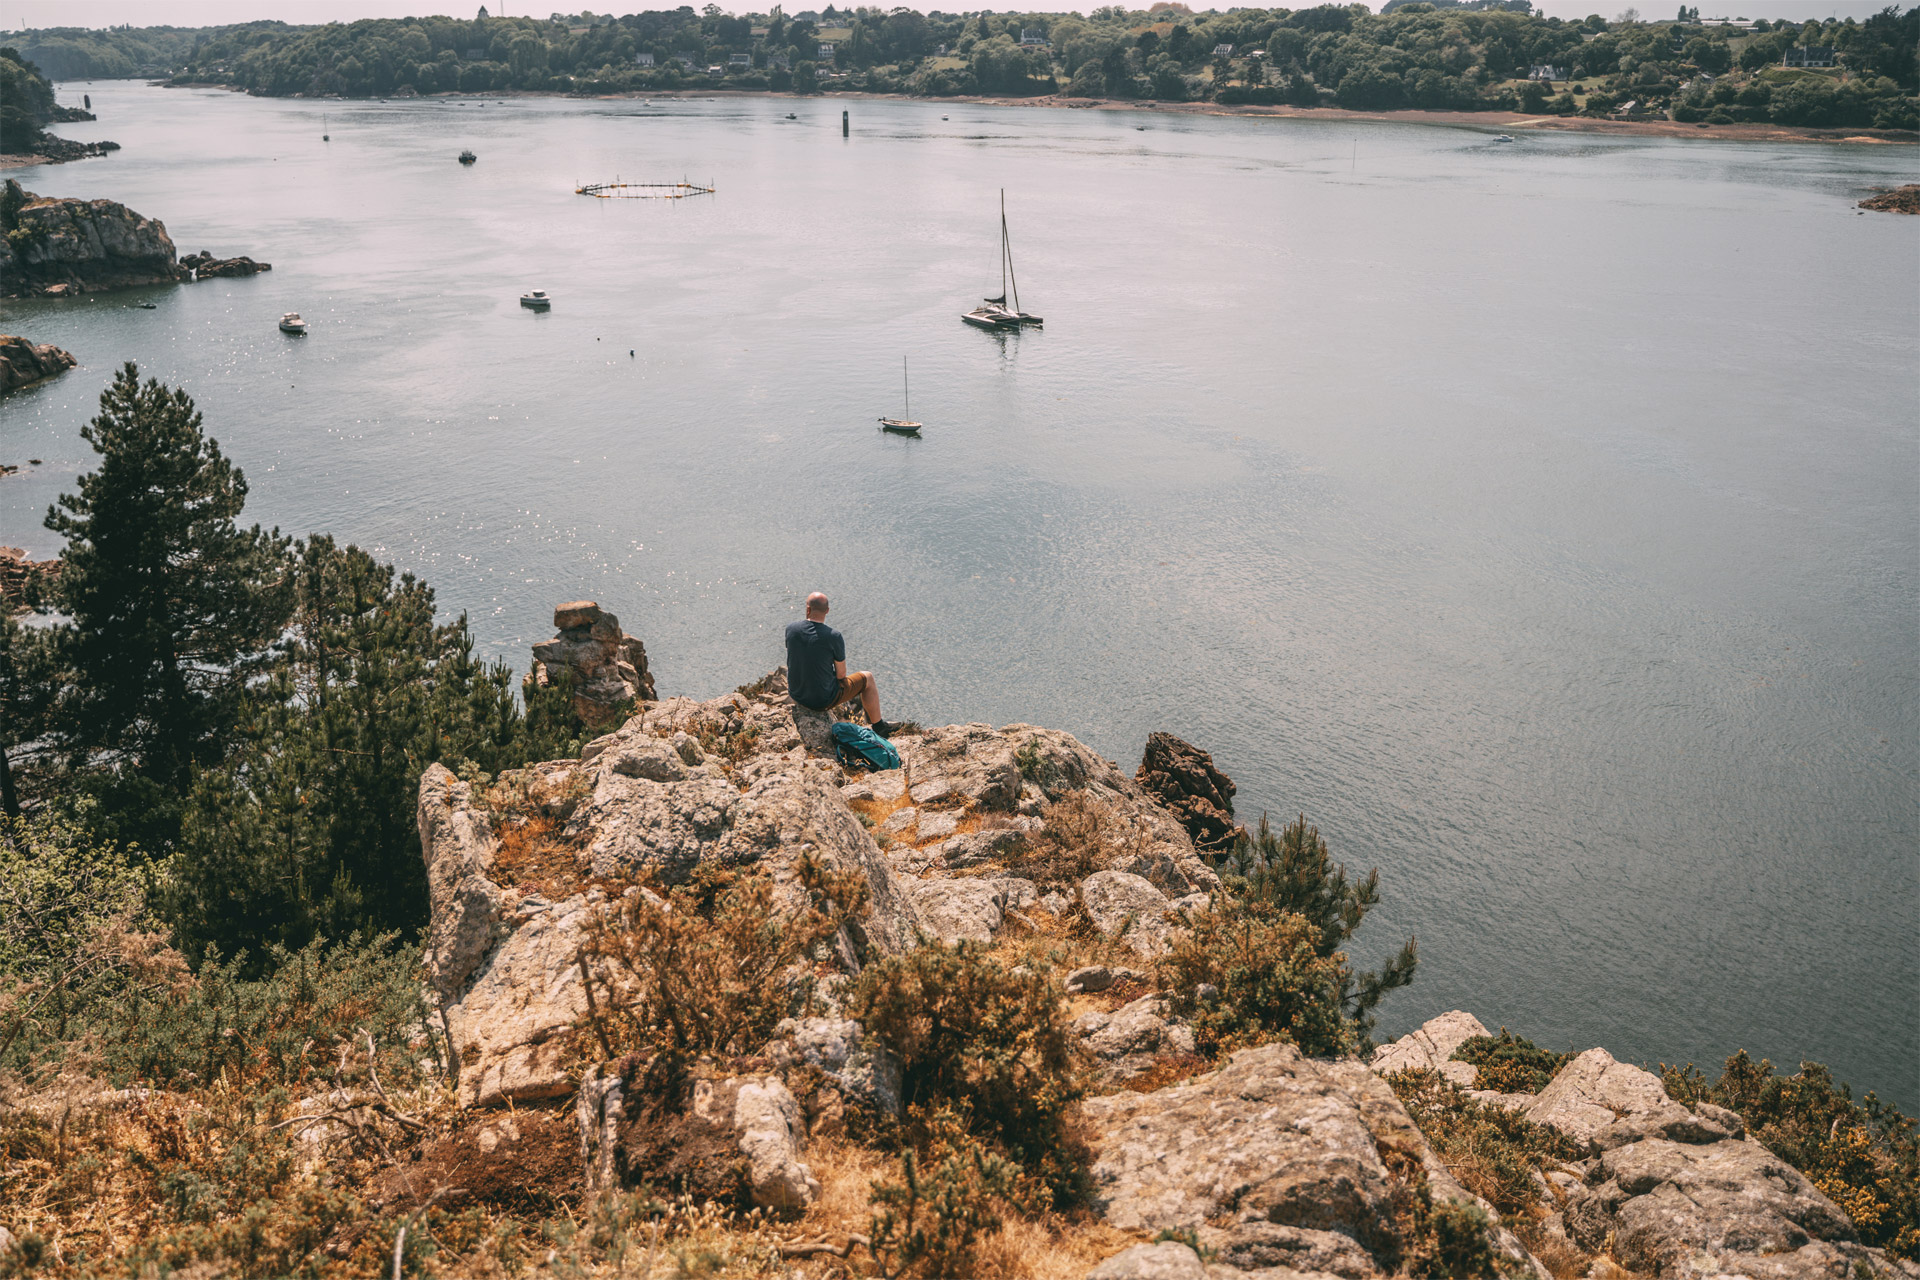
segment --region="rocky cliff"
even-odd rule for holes
[[[1471,1090],[1475,1070],[1451,1055],[1486,1028],[1466,1012],[1450,1013],[1362,1060],[1309,1058],[1289,1043],[1260,1044],[1206,1064],[1154,975],[1154,958],[1223,889],[1185,824],[1218,833],[1232,785],[1186,743],[1159,741],[1143,778],[1180,781],[1168,803],[1066,733],[1025,725],[946,725],[896,737],[901,769],[850,775],[833,761],[826,716],[794,705],[779,671],[731,695],[652,702],[573,758],[469,782],[436,765],[422,779],[418,819],[433,903],[427,958],[474,1135],[494,1134],[506,1114],[523,1135],[571,1098],[564,1156],[587,1191],[664,1178],[776,1213],[803,1214],[823,1193],[823,1124],[857,1112],[882,1125],[902,1109],[899,1067],[838,1004],[837,985],[865,965],[925,943],[1074,937],[1111,958],[1062,975],[1093,1091],[1078,1113],[1090,1160],[1087,1230],[1105,1242],[1087,1280],[1320,1280],[1446,1274],[1418,1242],[1417,1224],[1452,1211],[1487,1227],[1485,1275],[1775,1279],[1920,1277],[1920,1269],[1859,1245],[1849,1218],[1796,1171],[1749,1138],[1737,1114],[1673,1101],[1656,1078],[1595,1048],[1567,1063],[1538,1094],[1475,1092],[1473,1097],[1554,1131],[1565,1158],[1537,1182],[1529,1238],[1554,1244],[1552,1272],[1442,1160],[1402,1103],[1393,1082],[1412,1071]],[[802,862],[812,860],[858,880],[868,907],[822,954],[824,1008],[796,1010],[756,1057],[707,1065],[677,1116],[639,1118],[634,1062],[581,1052],[594,917],[612,903],[689,881],[711,866],[765,871],[788,908],[804,905]],[[1072,859],[1032,852],[1065,829],[1076,834]],[[606,618],[567,606],[583,637]],[[615,624],[597,643],[625,643]]]
[[[44,197],[23,189],[16,179],[7,179],[0,192],[0,297],[59,296],[137,286],[175,283],[192,278],[191,269],[177,261],[175,247],[164,225],[115,201]],[[204,254],[209,263],[225,269],[215,274],[247,274],[270,267],[247,259],[216,260]]]
[[[51,344],[35,344],[24,338],[0,333],[0,394],[55,376],[76,364],[75,358],[68,352]]]

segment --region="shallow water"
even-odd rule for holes
[[[1628,1060],[1714,1063],[1739,1047],[1786,1064],[1810,1057],[1910,1108],[1920,1101],[1920,887],[1916,883],[1920,220],[1853,214],[1864,187],[1913,179],[1913,148],[1522,135],[1415,125],[1224,119],[918,103],[767,100],[318,103],[95,82],[99,122],[62,131],[123,142],[114,158],[21,173],[30,189],[118,199],[166,222],[179,248],[270,259],[271,274],[130,296],[8,305],[4,327],[72,349],[83,367],[0,405],[0,460],[46,464],[0,482],[0,541],[52,553],[44,508],[90,461],[78,431],[119,361],[188,388],[252,484],[251,515],[291,531],[332,530],[424,575],[494,653],[522,667],[556,600],[595,597],[645,640],[663,692],[711,696],[770,669],[804,592],[828,590],[855,666],[877,670],[889,715],[1060,726],[1131,768],[1150,729],[1196,740],[1238,781],[1241,815],[1308,813],[1349,863],[1380,867],[1384,902],[1361,934],[1369,959],[1417,933],[1420,977],[1385,1006],[1385,1033],[1456,1006],[1557,1049],[1602,1044]],[[997,287],[997,190],[1006,188],[1022,302],[1047,328],[1005,339],[964,328],[956,313]],[[612,179],[712,181],[717,195],[679,201],[591,201],[573,186]],[[884,437],[873,419],[898,412],[905,355],[924,439]],[[283,339],[273,320],[297,308],[313,335]],[[516,306],[530,286],[556,295],[546,316]]]

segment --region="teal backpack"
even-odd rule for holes
[[[899,756],[890,744],[865,726],[842,721],[833,723],[830,730],[839,762],[848,768],[878,771],[896,769],[902,765]]]

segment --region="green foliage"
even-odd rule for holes
[[[30,795],[52,746],[47,737],[55,696],[59,687],[55,650],[45,629],[24,626],[12,616],[8,603],[0,600],[0,817],[20,817],[23,791]]]
[[[1038,965],[1011,967],[973,943],[952,947],[927,943],[904,955],[878,959],[865,968],[849,1004],[849,1013],[892,1052],[901,1066],[903,1100],[909,1108],[955,1107],[978,1137],[1004,1151],[1029,1173],[1042,1180],[1059,1206],[1077,1202],[1085,1191],[1083,1151],[1067,1125],[1070,1108],[1084,1093],[1076,1068],[1074,1038],[1059,980]]]
[[[1341,994],[1345,957],[1319,955],[1312,923],[1296,913],[1264,911],[1241,902],[1222,902],[1213,910],[1192,916],[1160,962],[1161,983],[1173,993],[1174,1011],[1192,1020],[1196,1048],[1209,1056],[1276,1039],[1288,1040],[1310,1055],[1335,1056],[1356,1050],[1355,1027],[1343,1014]]]
[[[1001,1228],[1000,1206],[1017,1198],[1021,1171],[1012,1163],[984,1148],[970,1136],[964,1115],[944,1107],[920,1120],[931,1135],[924,1154],[910,1148],[902,1152],[899,1182],[873,1182],[870,1202],[877,1208],[869,1227],[870,1248],[882,1276],[897,1280],[912,1276],[942,1277],[975,1274],[974,1251],[980,1238]]]
[[[233,760],[199,772],[187,805],[165,908],[187,954],[259,952],[271,941],[296,949],[316,937],[418,929],[427,918],[426,884],[414,813],[419,775],[435,760],[493,771],[525,760],[529,746],[507,668],[475,662],[464,617],[437,627],[432,589],[361,552],[318,535],[294,546],[289,569],[295,594],[291,623],[246,697]]]
[[[1851,1217],[1862,1241],[1912,1261],[1920,1261],[1920,1145],[1915,1122],[1870,1092],[1856,1104],[1847,1085],[1835,1083],[1829,1070],[1819,1063],[1802,1063],[1799,1075],[1778,1077],[1766,1059],[1755,1065],[1743,1050],[1729,1058],[1719,1079],[1711,1083],[1694,1066],[1662,1068],[1663,1083],[1672,1097],[1687,1104],[1708,1101],[1740,1114],[1753,1137],[1803,1173]]]
[[[99,769],[107,793],[124,798],[106,814],[123,818],[119,828],[150,848],[169,844],[194,768],[220,762],[243,704],[245,688],[287,616],[292,597],[284,563],[285,540],[277,534],[236,526],[248,492],[244,476],[202,432],[202,419],[189,396],[152,380],[141,386],[136,366],[128,362],[101,398],[101,412],[81,432],[101,458],[98,469],[81,478],[78,494],[63,495],[44,523],[65,538],[57,599],[67,618],[53,633],[62,663],[74,674],[56,715],[57,732],[73,765]]]
[[[1349,1023],[1352,1043],[1361,1050],[1369,1047],[1375,1009],[1387,992],[1410,984],[1417,967],[1417,947],[1412,938],[1377,972],[1353,973],[1341,948],[1350,940],[1379,899],[1377,868],[1361,880],[1350,880],[1344,865],[1333,862],[1324,839],[1301,815],[1276,836],[1264,814],[1256,830],[1240,838],[1218,864],[1228,894],[1212,911],[1220,919],[1211,937],[1240,955],[1257,941],[1253,929],[1232,932],[1238,919],[1261,922],[1269,928],[1258,940],[1260,950],[1279,963],[1293,954],[1290,929],[1277,928],[1285,915],[1303,918],[1318,957],[1336,962],[1332,971],[1338,1008]],[[1299,980],[1319,981],[1319,971],[1295,968]]]
[[[143,875],[130,858],[111,845],[96,845],[82,827],[52,816],[42,815],[27,819],[0,819],[0,977],[40,982],[55,980],[80,965],[89,942],[101,928],[116,923],[133,927],[148,926]]]
[[[54,107],[53,92],[47,78],[13,47],[0,48],[0,154],[21,154],[31,152],[42,138],[42,125],[52,118]],[[11,221],[0,221],[0,230],[12,230]]]
[[[1519,1113],[1496,1104],[1479,1102],[1432,1070],[1393,1073],[1386,1079],[1436,1152],[1463,1185],[1495,1206],[1504,1215],[1523,1217],[1538,1203],[1532,1176],[1581,1157],[1582,1151],[1558,1130],[1529,1121]]]
[[[858,872],[838,873],[806,857],[796,865],[808,901],[798,910],[780,910],[769,875],[741,874],[705,863],[663,897],[650,891],[627,895],[603,908],[590,923],[582,964],[592,976],[589,1026],[607,1057],[632,1050],[682,1063],[703,1054],[734,1056],[758,1051],[778,1021],[810,1003],[812,982],[810,966],[817,950],[865,908],[866,884]]]
[[[322,938],[297,951],[273,948],[265,977],[246,977],[246,966],[216,958],[206,961],[184,992],[134,994],[86,1012],[99,1062],[113,1079],[176,1088],[223,1078],[231,1084],[263,1088],[298,1085],[323,1072],[331,1072],[345,1055],[365,1064],[363,1034],[373,1037],[380,1080],[388,1085],[409,1084],[419,1077],[417,1055],[408,1046],[429,1032],[418,949],[385,935],[333,944]]]
[[[1543,1089],[1553,1076],[1569,1059],[1569,1055],[1546,1052],[1525,1038],[1514,1036],[1503,1026],[1497,1036],[1476,1036],[1464,1041],[1452,1056],[1477,1068],[1475,1088],[1509,1093],[1522,1092],[1533,1093]]]

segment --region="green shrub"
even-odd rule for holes
[[[1580,1157],[1581,1151],[1560,1131],[1534,1123],[1517,1112],[1498,1105],[1477,1101],[1430,1069],[1389,1074],[1387,1081],[1437,1154],[1462,1185],[1495,1206],[1503,1215],[1525,1216],[1537,1201],[1533,1176]]]
[[[1410,983],[1417,967],[1416,943],[1412,938],[1377,972],[1354,974],[1342,949],[1379,900],[1377,869],[1361,880],[1350,880],[1344,864],[1333,863],[1323,837],[1301,816],[1276,835],[1264,814],[1255,832],[1241,837],[1217,863],[1224,885],[1207,914],[1189,922],[1194,927],[1163,964],[1174,990],[1177,1011],[1210,1022],[1215,1047],[1223,1048],[1284,1034],[1312,1054],[1370,1050],[1375,1008],[1387,992]],[[1195,988],[1203,982],[1220,989],[1216,1000],[1203,1002]],[[1310,963],[1300,948],[1303,939],[1319,963]]]
[[[589,983],[591,1029],[607,1057],[635,1051],[681,1063],[703,1054],[730,1056],[755,1052],[765,1043],[778,1021],[808,1001],[811,989],[810,963],[818,949],[865,906],[866,884],[857,873],[836,873],[805,857],[797,865],[809,900],[799,911],[778,910],[771,877],[702,865],[686,883],[661,895],[645,891],[613,901],[590,922],[583,962],[595,980]]]
[[[1695,1067],[1662,1067],[1663,1083],[1672,1097],[1687,1104],[1708,1101],[1741,1114],[1753,1138],[1797,1168],[1853,1219],[1861,1241],[1905,1259],[1920,1261],[1920,1145],[1914,1121],[1870,1092],[1856,1104],[1847,1085],[1836,1083],[1827,1067],[1806,1061],[1797,1076],[1777,1076],[1770,1061],[1753,1062],[1743,1050],[1728,1059],[1720,1079],[1710,1084]]]
[[[949,1108],[922,1117],[922,1124],[931,1134],[924,1155],[910,1148],[902,1152],[899,1181],[872,1183],[871,1203],[878,1209],[869,1222],[870,1249],[883,1275],[899,1280],[909,1276],[943,1277],[975,1274],[974,1251],[981,1237],[1001,1229],[1000,1208],[1017,1197],[1021,1171],[1009,1161],[990,1152],[970,1137],[965,1117]]]
[[[405,1084],[418,1078],[418,1053],[408,1047],[428,1033],[418,949],[385,935],[366,941],[354,938],[338,945],[319,940],[296,952],[272,949],[265,978],[247,978],[241,961],[209,960],[198,974],[172,991],[141,987],[78,1013],[101,1067],[118,1083],[138,1081],[162,1087],[206,1084],[223,1077],[233,1086],[293,1085],[337,1066],[343,1041],[363,1045],[362,1033],[373,1036],[383,1082]]]
[[[1352,1024],[1342,1013],[1341,984],[1344,957],[1322,957],[1316,949],[1317,933],[1305,917],[1289,912],[1267,915],[1236,903],[1230,903],[1192,918],[1159,965],[1161,985],[1173,993],[1173,1011],[1192,1021],[1196,1047],[1209,1058],[1245,1046],[1283,1038],[1314,1056],[1335,1056],[1355,1049]],[[1200,995],[1203,985],[1214,988],[1205,998]]]
[[[71,973],[97,930],[115,921],[131,927],[150,927],[153,922],[146,908],[143,874],[133,859],[111,844],[94,842],[83,828],[54,817],[40,816],[11,820],[0,816],[0,979],[47,980]]]
[[[1078,1076],[1073,1034],[1060,981],[1037,966],[1010,967],[978,946],[964,942],[952,948],[931,944],[871,963],[862,974],[848,1010],[896,1056],[901,1068],[903,1102],[910,1108],[954,1107],[976,1136],[996,1146],[1045,1183],[1058,1205],[1075,1202],[1085,1193],[1085,1152],[1070,1130],[1068,1113],[1084,1092]]]
[[[1514,1036],[1503,1026],[1497,1036],[1477,1036],[1464,1041],[1452,1057],[1477,1067],[1475,1088],[1510,1093],[1538,1093],[1569,1059],[1570,1055],[1549,1053],[1525,1038]]]

